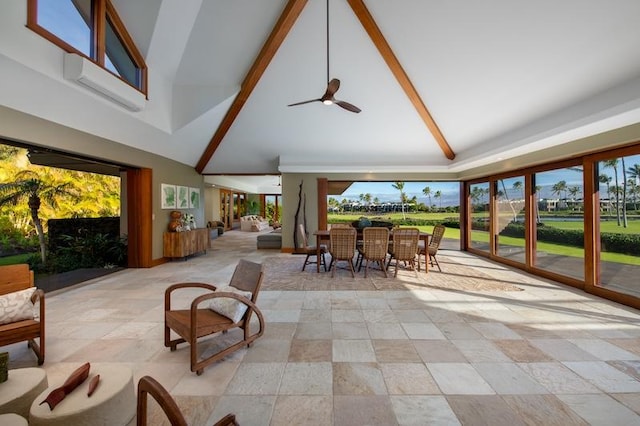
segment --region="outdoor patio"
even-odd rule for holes
[[[477,424],[640,425],[640,311],[446,247],[438,255],[443,271],[431,270],[428,274],[401,270],[397,279],[383,277],[378,271],[370,271],[366,280],[361,271],[354,280],[347,271],[337,271],[335,279],[312,268],[299,272],[305,257],[255,249],[257,233],[230,231],[214,241],[207,254],[149,269],[127,269],[47,295],[47,344],[45,364],[50,384],[63,381],[82,362],[122,364],[133,369],[135,382],[144,374],[156,378],[174,397],[191,425],[206,425],[233,411],[241,425],[378,425]],[[171,283],[191,281],[227,283],[239,258],[265,263],[266,277],[257,303],[266,317],[266,333],[249,349],[244,349],[205,369],[201,377],[189,371],[189,349],[183,345],[174,353],[163,346],[163,291]],[[36,367],[34,354],[22,343],[10,347],[10,368]],[[157,407],[153,407],[151,424],[162,424]]]

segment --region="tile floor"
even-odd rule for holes
[[[45,363],[50,382],[61,381],[81,363],[120,363],[132,368],[135,378],[150,374],[163,384],[175,398],[192,425],[210,424],[228,412],[235,412],[241,425],[532,425],[640,425],[640,311],[516,271],[458,251],[443,251],[439,258],[446,275],[448,259],[466,265],[483,274],[521,287],[525,291],[451,291],[435,288],[404,290],[261,291],[259,302],[267,321],[266,334],[247,350],[242,350],[207,368],[201,377],[189,371],[186,345],[173,352],[163,346],[163,291],[168,284],[184,281],[227,283],[239,256],[258,262],[273,256],[289,256],[273,250],[255,251],[256,233],[232,231],[215,240],[207,255],[169,263],[152,269],[126,270],[47,296],[47,346]],[[10,368],[35,367],[35,358],[24,344],[10,346]],[[439,271],[419,276],[426,283],[437,278]],[[163,424],[156,408],[153,424]],[[398,280],[416,275],[401,271]]]

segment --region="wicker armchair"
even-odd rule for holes
[[[389,266],[394,259],[395,261],[395,272],[394,277],[397,276],[399,262],[403,262],[408,263],[412,270],[415,270],[420,232],[418,228],[397,228],[393,230],[393,243],[392,248],[388,251],[391,256],[389,260]]]
[[[345,261],[348,263],[351,274],[355,279],[355,272],[353,264],[353,258],[355,253],[357,232],[355,228],[351,227],[346,227],[342,228],[333,228],[329,230],[330,240],[329,251],[332,257],[330,267],[332,273],[332,277],[334,277],[338,261]]]
[[[386,258],[389,246],[389,231],[387,228],[379,227],[367,227],[363,229],[363,241],[362,246],[358,248],[360,261],[358,270],[359,272],[365,259],[366,261],[364,276],[367,277],[367,271],[369,268],[369,261],[377,262],[386,277],[387,277],[386,265]]]
[[[439,224],[434,227],[429,243],[425,250],[425,245],[419,245],[418,252],[418,270],[420,270],[420,256],[424,256],[425,262],[425,269],[428,271],[427,261],[430,261],[432,268],[434,265],[434,261],[440,272],[441,272],[441,268],[437,259],[436,256],[443,237],[446,229],[444,225]]]

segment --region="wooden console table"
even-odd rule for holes
[[[207,228],[201,228],[193,230],[180,232],[165,232],[163,238],[163,253],[164,257],[173,258],[184,258],[186,261],[186,257],[201,252],[206,253],[207,248],[210,246],[209,229]]]

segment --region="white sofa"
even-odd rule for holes
[[[241,231],[245,231],[254,232],[262,231],[269,228],[269,224],[268,220],[256,215],[248,215],[241,217],[240,221],[241,227]]]

